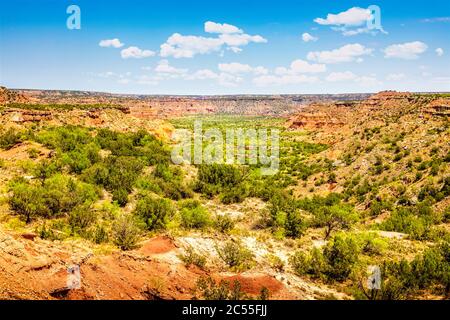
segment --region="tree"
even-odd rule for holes
[[[345,237],[341,235],[336,235],[333,240],[324,249],[323,255],[324,255],[327,265],[326,275],[330,278],[339,281],[343,281],[350,275],[352,268],[358,260],[358,256],[359,250],[357,242],[351,237]]]
[[[325,239],[328,239],[332,232],[339,229],[346,229],[350,227],[352,223],[356,222],[358,220],[358,216],[351,206],[344,205],[335,205],[328,207],[323,207],[317,211],[315,218],[315,225],[322,227],[326,227],[325,235]]]
[[[286,217],[285,226],[285,235],[292,238],[298,238],[302,236],[306,228],[306,226],[300,214],[296,209],[295,211],[291,211],[287,213]]]
[[[46,205],[44,195],[44,189],[24,183],[20,183],[15,185],[12,189],[12,195],[9,200],[12,209],[21,215],[25,216],[26,223],[29,223],[33,217],[40,216],[48,216],[50,213],[50,211]]]

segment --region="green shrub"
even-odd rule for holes
[[[79,205],[85,204],[87,205],[92,203],[98,199],[98,190],[92,185],[78,181],[71,177],[65,175],[57,174],[45,181],[42,187],[44,190],[46,204],[54,216],[61,213],[65,213],[69,212]]]
[[[306,228],[306,225],[298,211],[289,211],[286,216],[285,225],[284,223],[285,235],[288,237],[294,238],[298,238],[302,236]]]
[[[74,209],[69,215],[68,222],[72,229],[72,234],[78,234],[83,235],[88,228],[96,221],[96,216],[94,212],[88,207],[84,206],[81,206]]]
[[[210,225],[211,221],[210,215],[208,211],[203,207],[199,201],[195,200],[187,200],[183,202],[182,201],[180,213],[181,217],[181,222],[182,226],[188,229],[194,228],[195,229],[202,229]]]
[[[124,206],[128,203],[128,193],[126,189],[124,188],[120,188],[112,191],[112,200],[117,202],[118,205],[123,207]]]
[[[364,234],[357,235],[357,239],[355,239],[359,242],[359,246],[361,247],[362,254],[363,253],[370,256],[382,255],[382,254],[387,247],[387,241],[381,238],[376,234],[374,233],[362,233]]]
[[[222,214],[224,215],[217,215],[215,221],[214,220],[214,225],[215,229],[222,233],[227,233],[233,229],[235,224],[234,220],[228,215],[226,214]]]
[[[342,281],[346,279],[350,274],[354,265],[358,260],[358,256],[359,250],[358,245],[355,240],[351,237],[345,237],[341,235],[336,235],[332,241],[328,243],[324,249],[323,253],[327,266],[326,274],[330,280]]]
[[[199,165],[197,180],[194,187],[195,191],[202,193],[207,196],[211,197],[220,193],[226,190],[229,194],[225,195],[225,202],[230,201],[235,201],[236,194],[231,191],[243,181],[247,171],[244,167],[239,167],[234,165],[220,164]]]
[[[91,240],[95,243],[97,244],[106,243],[109,241],[109,237],[108,233],[106,229],[103,225],[99,224],[97,224],[93,230],[91,236]]]
[[[135,216],[139,217],[145,224],[148,230],[165,229],[167,222],[174,214],[175,210],[170,200],[162,198],[157,198],[153,196],[147,195],[137,201],[136,207],[134,212]]]
[[[11,187],[12,194],[9,200],[12,209],[25,217],[28,224],[32,218],[40,216],[40,217],[49,218],[60,216],[61,214],[68,213],[78,206],[83,205],[89,205],[98,199],[98,191],[94,186],[80,182],[68,176],[57,174],[46,180],[43,185],[35,185],[29,182],[22,181],[15,184]]]
[[[222,280],[218,283],[210,277],[200,277],[196,285],[196,297],[206,300],[239,300],[248,299],[247,295],[242,292],[240,282],[236,279],[231,285],[228,281]]]
[[[129,215],[123,214],[116,219],[113,223],[112,228],[112,237],[114,244],[118,246],[121,250],[130,250],[136,247],[141,235],[141,231],[133,217]]]
[[[34,218],[39,216],[46,217],[50,216],[50,211],[46,204],[45,196],[46,192],[43,188],[25,183],[18,183],[12,187],[12,195],[9,200],[11,208],[19,214],[25,217],[26,223],[28,223]]]
[[[185,249],[185,253],[180,255],[180,258],[184,263],[187,267],[191,265],[194,265],[204,270],[206,266],[206,258],[198,253],[194,251],[193,246],[189,246]]]
[[[1,134],[0,135],[0,148],[7,149],[14,147],[14,146],[22,141],[22,133],[10,128],[5,132]]]
[[[278,256],[273,254],[269,254],[267,257],[269,265],[276,271],[279,272],[284,272],[285,266],[285,264],[283,260]]]
[[[418,208],[404,207],[400,207],[395,210],[390,216],[387,220],[380,224],[380,228],[387,231],[393,231],[405,233],[409,234],[413,239],[421,240],[425,240],[429,237],[432,225],[432,218],[424,216],[418,216],[415,210]]]
[[[305,253],[300,251],[296,252],[289,258],[289,262],[295,273],[300,276],[309,275],[315,278],[321,278],[326,269],[326,262],[322,253],[318,248],[313,248],[309,253]]]
[[[271,218],[271,225],[275,227],[285,227],[287,213],[292,212],[296,212],[298,209],[295,201],[291,195],[285,192],[277,192],[272,195],[269,201],[268,206]]]
[[[254,261],[254,257],[252,253],[239,242],[236,242],[231,240],[227,242],[221,247],[217,247],[216,249],[219,256],[225,263],[226,265],[234,270],[246,270],[252,267]]]

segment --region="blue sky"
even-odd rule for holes
[[[450,91],[450,0],[412,1],[333,1],[329,0],[225,1],[111,1],[15,0],[2,2],[0,14],[0,84],[12,88],[64,89],[151,94],[249,94],[374,92],[387,89],[417,91]],[[77,5],[81,11],[81,29],[68,30],[66,22],[70,15],[65,12],[69,5]],[[379,6],[381,21],[375,18],[375,12],[368,8],[372,5]]]

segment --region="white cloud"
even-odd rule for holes
[[[314,42],[318,40],[318,37],[315,37],[308,33],[303,33],[302,35],[302,39],[304,42],[308,42],[312,41]]]
[[[421,22],[429,23],[442,22],[450,22],[450,17],[438,17],[434,18],[430,18],[421,20]]]
[[[268,70],[265,68],[261,66],[257,66],[259,67],[253,68],[253,72],[257,75],[264,75],[268,74]]]
[[[369,33],[373,31],[367,28],[359,28],[348,30],[346,29],[348,28],[342,28],[339,30],[337,31],[342,31],[342,34],[345,36],[354,36],[360,34]]]
[[[163,59],[165,60],[161,60],[155,68],[155,71],[159,74],[166,74],[179,75],[186,74],[188,70],[189,69],[182,69],[176,68],[170,65],[168,61],[168,60]]]
[[[311,64],[308,62],[303,60],[297,59],[299,60],[295,60],[291,63],[289,68],[281,67],[276,68],[275,70],[275,74],[280,75],[296,75],[304,73],[318,73],[325,72],[326,70],[326,65],[322,64]]]
[[[363,8],[358,7],[354,7],[343,12],[336,14],[328,14],[326,18],[317,18],[313,21],[321,25],[325,25],[330,26],[332,30],[340,32],[345,36],[354,36],[359,34],[368,33],[375,35],[379,32],[386,34],[388,33],[381,27],[375,28],[369,28],[367,23],[373,19],[372,15],[371,10]]]
[[[201,69],[190,75],[186,77],[186,79],[191,80],[201,80],[216,79],[220,76],[218,74],[208,69]]]
[[[222,24],[209,21],[205,22],[204,27],[205,32],[210,33],[228,34],[237,33],[243,33],[243,31],[237,27],[226,23]]]
[[[385,58],[397,58],[409,60],[418,59],[419,55],[423,53],[427,50],[428,46],[424,43],[419,41],[414,41],[416,42],[411,42],[407,43],[390,45],[383,50],[385,54]]]
[[[444,50],[441,48],[437,48],[435,51],[436,53],[439,57],[444,55]]]
[[[315,22],[321,25],[349,26],[359,26],[365,23],[370,20],[372,16],[370,10],[357,7],[353,7],[343,12],[336,14],[328,14],[326,19],[318,18],[314,19],[314,23]]]
[[[227,50],[229,50],[235,53],[239,53],[242,52],[242,49],[238,47],[228,47]]]
[[[387,74],[386,80],[391,81],[397,81],[401,80],[405,78],[405,74],[401,73],[392,73],[388,75]]]
[[[243,33],[243,31],[234,26],[226,24],[218,24],[210,21],[205,24],[205,31],[212,33],[219,33],[218,37],[206,37],[190,35],[186,36],[176,33],[172,34],[160,47],[160,55],[163,57],[173,56],[175,58],[191,58],[198,54],[208,54],[212,52],[219,51],[225,49],[233,51],[235,54],[243,50],[240,47],[248,45],[250,43],[267,43],[266,39],[259,35],[251,35]]]
[[[331,82],[351,82],[356,84],[362,87],[374,87],[382,85],[382,82],[381,82],[377,79],[375,75],[363,76],[358,76],[352,72],[350,71],[346,71],[344,72],[334,72],[329,74],[325,79],[326,81]]]
[[[376,77],[372,76],[361,76],[363,77],[358,77],[357,80],[356,80],[361,87],[374,87],[381,86],[383,83],[379,81]]]
[[[220,34],[219,37],[223,44],[233,47],[245,46],[251,42],[258,43],[267,43],[267,40],[261,36],[260,35],[256,35],[252,36],[247,34]]]
[[[268,70],[264,67],[260,66],[254,68],[247,64],[243,64],[235,62],[231,63],[227,63],[219,64],[218,67],[219,70],[226,73],[233,74],[251,73],[252,72],[256,74],[267,74]]]
[[[350,62],[357,60],[362,61],[362,56],[366,55],[370,55],[373,51],[373,49],[366,48],[366,47],[360,44],[356,43],[357,44],[349,44],[337,49],[330,51],[325,51],[309,52],[307,56],[308,60],[314,61],[322,63],[327,63],[331,64],[335,63]]]
[[[117,81],[119,84],[127,84],[131,82],[131,80],[126,78],[122,78]]]
[[[244,80],[242,77],[235,75],[223,72],[217,73],[208,69],[201,69],[185,77],[186,80],[216,80],[219,85],[227,87],[235,87]]]
[[[133,46],[131,46],[121,51],[121,56],[123,59],[134,58],[143,58],[150,57],[155,55],[155,52],[154,52],[150,50],[143,50],[137,47]]]
[[[204,54],[220,50],[223,44],[221,40],[217,38],[209,38],[197,36],[184,36],[178,33],[175,33],[169,37],[165,43],[161,45],[161,49],[160,54],[163,57],[167,57],[172,56],[175,58],[191,58],[197,54]]]
[[[142,75],[137,77],[136,83],[140,85],[149,85],[154,86],[159,84],[158,79],[154,77],[146,75]]]
[[[261,76],[253,78],[253,82],[256,86],[260,86],[283,85],[289,85],[307,83],[313,83],[318,81],[318,78],[304,75],[285,75],[281,76],[269,75],[265,75]]]
[[[238,76],[232,75],[225,73],[220,73],[218,77],[218,83],[223,86],[230,87],[235,87],[244,80],[242,78]]]
[[[120,42],[121,41],[117,38],[113,38],[115,39],[110,39],[102,40],[99,42],[99,46],[102,47],[110,47],[119,48],[123,46],[124,44]]]
[[[344,71],[346,72],[335,72],[331,73],[326,77],[326,81],[331,82],[350,81],[357,79],[357,76],[353,73],[349,71]]]

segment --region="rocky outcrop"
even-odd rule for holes
[[[426,114],[424,115],[434,116],[449,117],[450,115],[450,99],[448,98],[440,98],[431,102],[422,109],[422,113]]]
[[[304,113],[300,114],[293,118],[289,121],[287,126],[292,129],[303,128],[313,128],[336,127],[344,126],[344,122],[333,116],[327,113],[323,112],[317,112],[313,113]]]
[[[30,101],[28,97],[21,93],[16,92],[8,89],[4,87],[0,87],[0,105],[7,105],[11,103],[26,103]]]
[[[38,122],[46,120],[51,120],[52,118],[52,114],[50,111],[32,110],[17,109],[13,108],[15,109],[5,109],[4,113],[10,120],[17,123],[30,122]]]

